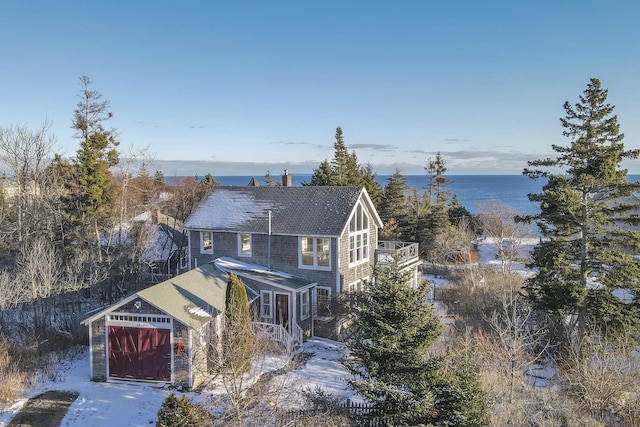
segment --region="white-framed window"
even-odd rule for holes
[[[201,253],[212,254],[213,252],[213,233],[209,231],[201,231],[200,234],[200,241],[201,245],[200,249]]]
[[[325,270],[330,270],[330,238],[314,237],[299,237],[299,268]]]
[[[263,290],[262,289],[260,297],[260,313],[261,317],[268,318],[272,318],[272,292]]]
[[[186,252],[183,250],[181,250],[180,253],[180,269],[186,269],[188,265],[188,258]]]
[[[349,225],[349,265],[355,265],[369,261],[369,219],[361,204],[358,204],[356,210],[350,220]]]
[[[238,256],[252,256],[252,238],[251,234],[247,233],[238,233]]]
[[[330,314],[331,294],[331,289],[327,287],[323,287],[317,286],[315,294],[315,303],[316,309],[315,313],[320,316],[326,316]]]
[[[367,285],[367,278],[364,278],[357,281],[348,284],[347,288],[348,292],[352,292],[365,290]]]
[[[301,319],[303,320],[309,317],[310,309],[309,289],[301,291],[300,296],[300,307]]]

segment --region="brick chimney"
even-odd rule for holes
[[[286,187],[292,187],[292,176],[288,174],[288,170],[285,170],[283,175],[282,178],[282,185]]]

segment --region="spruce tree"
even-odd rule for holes
[[[381,192],[381,198],[378,210],[380,217],[384,224],[381,234],[384,238],[394,240],[400,240],[400,234],[398,225],[403,222],[406,212],[406,193],[409,188],[406,179],[401,173],[399,169],[396,169],[395,173],[387,179],[387,183],[383,188]]]
[[[207,173],[207,174],[200,183],[207,190],[213,187],[219,186],[220,184],[213,176],[211,173]]]
[[[253,353],[253,338],[251,320],[249,309],[247,293],[243,284],[236,274],[230,274],[226,291],[225,306],[225,325],[223,333],[223,350],[224,366],[228,374],[235,376],[247,373],[251,370],[251,361]]]
[[[273,179],[269,170],[267,170],[264,177],[266,186],[269,187],[275,186]]]
[[[165,179],[163,174],[160,170],[156,170],[154,174],[154,182],[157,187],[164,187],[165,185]]]
[[[320,165],[318,169],[315,169],[310,182],[302,185],[323,186],[364,186],[364,180],[367,174],[371,175],[373,171],[369,171],[365,168],[361,168],[358,162],[357,156],[355,152],[349,153],[345,143],[341,127],[337,127],[335,133],[334,152],[334,156],[331,162],[324,160]]]
[[[76,130],[76,137],[80,139],[80,147],[73,162],[73,177],[65,182],[65,187],[67,191],[65,211],[71,215],[80,226],[91,226],[95,234],[98,257],[102,259],[100,244],[100,227],[106,220],[110,218],[117,199],[116,187],[114,183],[110,168],[118,164],[119,156],[117,149],[119,142],[116,138],[116,131],[112,129],[106,130],[103,123],[113,117],[113,113],[107,110],[109,106],[109,101],[101,101],[102,96],[98,91],[88,89],[92,82],[87,76],[81,76],[82,91],[79,96],[81,100],[77,105],[72,122],[72,128]]]
[[[333,185],[333,171],[330,164],[328,160],[324,159],[316,170],[315,168],[309,183],[304,182],[303,185],[316,186],[329,186]]]
[[[441,333],[440,321],[427,303],[428,286],[413,288],[408,285],[410,273],[401,271],[396,261],[390,267],[376,269],[374,283],[368,283],[365,290],[352,294],[353,335],[347,344],[353,357],[345,362],[345,366],[355,378],[348,381],[350,387],[374,405],[375,409],[388,417],[392,425],[417,425],[429,423],[437,409],[437,403],[434,399],[434,385],[442,384],[441,372],[443,361],[442,357],[430,356],[431,348]]]
[[[335,132],[334,155],[331,165],[333,172],[333,180],[332,185],[344,186],[347,185],[355,185],[354,180],[354,176],[357,169],[357,159],[354,170],[354,158],[349,154],[344,141],[343,132],[341,127],[337,127]]]
[[[638,158],[639,150],[625,150],[613,105],[606,103],[608,92],[597,78],[592,78],[576,104],[564,103],[566,115],[560,119],[564,128],[563,135],[571,139],[570,146],[552,145],[558,157],[531,161],[523,173],[533,179],[544,178],[546,182],[540,194],[529,194],[529,200],[540,203],[540,213],[532,217],[536,222],[544,239],[534,249],[531,267],[536,274],[525,282],[528,296],[536,308],[552,316],[556,321],[556,326],[584,334],[588,325],[599,325],[610,329],[627,325],[637,327],[640,317],[639,287],[640,266],[634,256],[640,248],[640,234],[637,230],[638,218],[633,215],[635,204],[632,200],[632,194],[640,189],[640,183],[626,181],[627,170],[620,167],[622,160]],[[623,302],[612,294],[617,289],[630,290],[635,297],[632,302]]]
[[[377,174],[373,170],[373,166],[370,164],[368,164],[360,169],[360,181],[362,186],[366,189],[369,196],[374,206],[377,208],[380,206],[381,198],[381,190],[380,186],[376,180]]]

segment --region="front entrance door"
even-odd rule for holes
[[[276,293],[275,296],[275,310],[276,324],[282,325],[289,332],[289,295]]]

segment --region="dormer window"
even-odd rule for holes
[[[359,203],[349,223],[349,265],[356,265],[369,261],[369,219],[366,212],[363,208]]]

